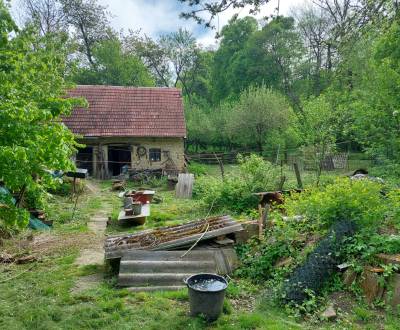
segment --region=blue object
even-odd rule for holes
[[[29,222],[28,227],[34,230],[50,230],[50,227],[42,222],[38,219],[34,217],[31,216],[29,220]]]

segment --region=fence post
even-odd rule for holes
[[[300,189],[303,189],[303,186],[298,165],[299,164],[295,163],[293,164],[295,172],[298,185],[299,190]]]

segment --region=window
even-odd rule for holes
[[[161,161],[161,149],[152,148],[154,149],[149,149],[149,157],[150,161],[154,162],[158,162]]]

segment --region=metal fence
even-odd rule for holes
[[[306,152],[299,150],[284,150],[272,155],[264,152],[254,151],[242,151],[220,152],[209,152],[186,154],[187,160],[197,162],[203,164],[216,165],[225,164],[236,164],[238,155],[247,156],[251,154],[255,154],[262,155],[263,158],[277,165],[285,165],[292,169],[296,163],[300,171],[315,171],[320,170],[323,172],[330,172],[334,171],[343,172],[349,172],[358,169],[367,169],[376,164],[376,160],[363,153],[357,152],[340,152],[328,153],[321,158],[321,155],[310,152]]]

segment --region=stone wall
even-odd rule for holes
[[[109,163],[108,151],[109,147],[115,148],[119,147],[129,147],[131,155],[130,167],[133,169],[154,169],[175,167],[179,171],[183,171],[185,162],[184,157],[184,138],[135,138],[113,137],[107,138],[83,138],[79,142],[89,147],[93,147],[93,171],[92,176],[100,178],[107,178],[111,176],[108,170],[108,166],[104,165]],[[149,149],[161,149],[161,161],[151,161],[149,157]],[[138,152],[138,149],[143,150],[143,146],[146,152],[142,157]]]

